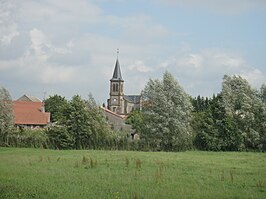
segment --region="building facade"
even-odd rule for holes
[[[110,81],[110,94],[109,92],[110,97],[107,101],[108,106],[107,107],[109,110],[119,115],[126,115],[130,113],[131,111],[136,110],[140,110],[141,108],[141,95],[125,95],[124,92],[124,80],[123,80],[120,66],[118,58],[117,57],[114,70],[113,75]]]

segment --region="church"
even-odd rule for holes
[[[141,95],[125,95],[124,92],[124,80],[123,80],[120,66],[119,62],[118,57],[117,57],[114,70],[113,75],[110,81],[110,97],[107,101],[108,107],[107,105],[108,110],[109,110],[119,115],[124,116],[128,115],[131,111],[136,110],[140,110],[141,108]]]

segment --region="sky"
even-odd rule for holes
[[[117,49],[119,49],[119,60],[125,85],[125,94],[139,94],[150,79],[162,78],[164,72],[169,70],[186,92],[194,97],[199,96],[210,96],[221,91],[221,84],[224,75],[240,75],[248,80],[253,87],[259,89],[261,85],[266,83],[266,0],[260,0],[98,0],[0,0],[0,85],[7,89],[14,100],[25,94],[32,95],[43,99],[56,94],[64,96],[69,100],[74,95],[78,94],[86,99],[90,92],[99,104],[105,102],[109,96],[109,81],[112,76],[117,55]]]

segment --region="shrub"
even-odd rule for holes
[[[45,129],[16,129],[9,133],[7,138],[8,142],[8,146],[17,147],[22,147],[41,148],[48,148],[48,137],[45,131]]]

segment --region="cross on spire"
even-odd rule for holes
[[[117,59],[119,54],[119,49],[117,49]]]

